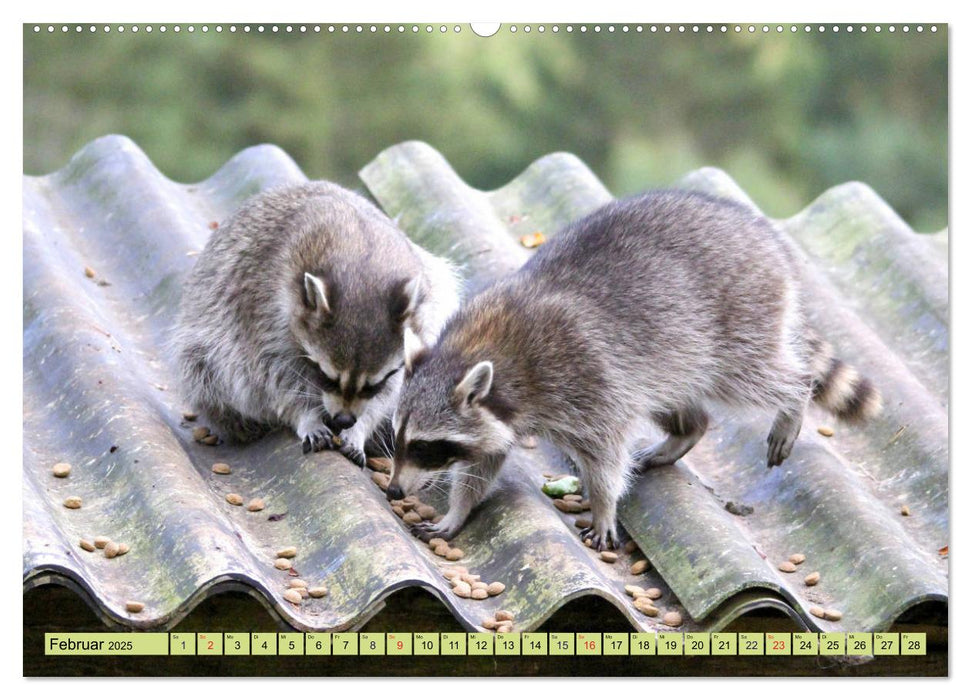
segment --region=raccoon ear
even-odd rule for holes
[[[320,278],[315,276],[308,272],[304,273],[304,283],[305,293],[304,300],[307,307],[311,310],[319,310],[323,313],[330,313],[330,308],[327,299],[324,282]]]
[[[482,402],[489,394],[493,380],[493,364],[489,361],[482,361],[470,369],[456,387],[454,391],[456,397],[465,405]]]
[[[401,283],[396,292],[392,304],[392,312],[395,318],[399,323],[403,323],[415,313],[420,303],[422,288],[420,276],[416,276],[406,281]]]
[[[425,347],[422,341],[419,337],[410,327],[406,327],[404,331],[404,361],[406,373],[410,374],[413,370],[420,360],[422,355],[425,351]]]

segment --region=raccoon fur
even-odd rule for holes
[[[441,523],[416,525],[418,536],[452,538],[487,491],[511,447],[526,435],[539,434],[555,444],[577,464],[592,511],[592,526],[579,534],[600,549],[616,544],[615,508],[631,472],[674,463],[691,449],[706,432],[710,404],[748,406],[777,411],[768,439],[768,466],[780,465],[790,454],[810,398],[845,420],[864,420],[880,410],[880,397],[872,384],[836,358],[807,325],[800,306],[799,269],[787,244],[768,220],[739,204],[699,194],[662,190],[609,204],[562,230],[519,271],[471,299],[446,326],[436,346],[424,347],[412,337],[406,343],[406,379],[394,420],[396,448],[389,498],[401,498],[447,472],[451,475],[450,509]],[[631,455],[629,445],[637,423],[649,416],[668,434],[661,442]]]
[[[174,338],[184,394],[192,406],[204,413],[220,437],[246,442],[279,425],[292,427],[306,452],[333,448],[339,442],[341,453],[363,466],[365,441],[395,406],[402,379],[404,331],[412,333],[424,343],[432,343],[458,302],[457,278],[449,264],[412,244],[391,220],[361,196],[326,181],[269,190],[249,198],[227,222],[214,231],[185,284]]]

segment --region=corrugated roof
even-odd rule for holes
[[[790,461],[771,471],[763,466],[767,416],[716,415],[704,440],[676,467],[654,470],[636,483],[620,507],[620,520],[654,566],[641,576],[628,574],[629,556],[610,566],[581,544],[571,518],[558,512],[541,492],[542,472],[564,472],[567,464],[547,445],[515,451],[507,462],[498,490],[452,543],[467,552],[461,563],[487,580],[507,583],[504,594],[481,602],[456,598],[439,572],[444,562],[409,534],[365,472],[333,453],[302,454],[292,434],[279,432],[247,447],[200,445],[192,440],[166,347],[184,278],[209,234],[247,195],[273,185],[306,179],[290,158],[272,145],[246,149],[205,182],[186,186],[167,181],[131,141],[114,135],[92,142],[55,174],[24,179],[24,589],[52,581],[71,586],[111,625],[169,629],[201,600],[219,590],[241,587],[298,630],[354,629],[379,610],[385,597],[402,587],[421,586],[434,593],[469,630],[500,607],[515,612],[517,630],[534,629],[570,599],[599,594],[617,606],[638,630],[662,628],[633,608],[624,584],[661,588],[659,607],[684,613],[683,630],[715,630],[760,605],[781,609],[812,630],[881,630],[918,602],[948,600],[947,559],[937,552],[948,543],[948,316],[946,239],[915,234],[869,187],[854,183],[831,189],[799,214],[778,224],[805,255],[808,299],[812,320],[843,356],[872,378],[885,396],[885,414],[865,428],[837,428],[829,439],[814,430],[831,419],[812,409]],[[500,190],[484,193],[466,185],[435,150],[413,141],[389,148],[361,171],[362,180],[379,203],[417,243],[460,262],[473,290],[518,267],[531,254],[517,242],[520,235],[540,231],[547,235],[612,198],[582,162],[567,153],[545,156]],[[277,548],[297,546],[294,567],[307,582],[327,584],[330,595],[295,607],[281,598],[289,575],[272,567]],[[705,168],[686,177],[681,186],[749,200],[723,172]],[[99,535],[131,544],[130,553],[114,559],[80,549],[78,539]],[[225,502],[228,491],[266,500],[266,510],[254,514]],[[808,557],[797,574],[783,574],[775,566],[795,551]],[[841,622],[823,622],[807,613],[813,604],[841,610]],[[50,471],[57,461],[74,465],[69,478],[57,480]],[[754,509],[747,517],[726,511],[729,500]],[[123,604],[132,598],[146,603],[143,613],[126,613]],[[819,571],[823,580],[810,589],[801,582],[808,571]],[[230,463],[232,475],[213,475],[215,461]],[[72,494],[83,498],[78,511],[61,505]]]

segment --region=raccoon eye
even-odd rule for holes
[[[374,384],[365,383],[358,392],[358,395],[363,398],[371,398],[377,395],[384,387],[389,379],[400,370],[403,365],[402,365],[388,372],[381,380]]]
[[[308,357],[304,357],[305,365],[309,374],[306,378],[310,380],[317,388],[327,393],[340,393],[340,385],[339,380],[331,377],[322,370],[319,365]]]
[[[422,468],[431,469],[444,468],[454,461],[468,457],[468,450],[461,445],[452,441],[446,440],[425,441],[417,440],[407,444],[406,458],[414,462]]]
[[[320,373],[320,388],[327,393],[340,393],[341,389],[339,380],[331,377],[321,370]]]

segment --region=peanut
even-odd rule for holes
[[[556,508],[562,512],[567,513],[578,513],[583,511],[583,507],[578,503],[574,501],[568,501],[561,499],[556,499],[552,502]]]
[[[662,618],[662,623],[671,627],[679,627],[683,622],[681,614],[675,611],[671,611],[664,614]]]
[[[643,573],[648,568],[648,564],[647,560],[640,560],[631,565],[630,570],[631,575],[638,575]]]
[[[644,598],[635,598],[633,602],[634,607],[643,614],[652,617],[656,617],[659,613],[659,609],[650,603],[650,601]]]
[[[60,478],[64,478],[68,476],[72,468],[70,464],[62,462],[54,465],[52,470],[54,476]]]
[[[491,596],[495,596],[501,594],[505,589],[505,585],[501,582],[493,582],[487,585],[487,593]]]
[[[257,512],[263,510],[265,506],[263,499],[259,498],[253,498],[247,505],[247,510],[251,512]]]

